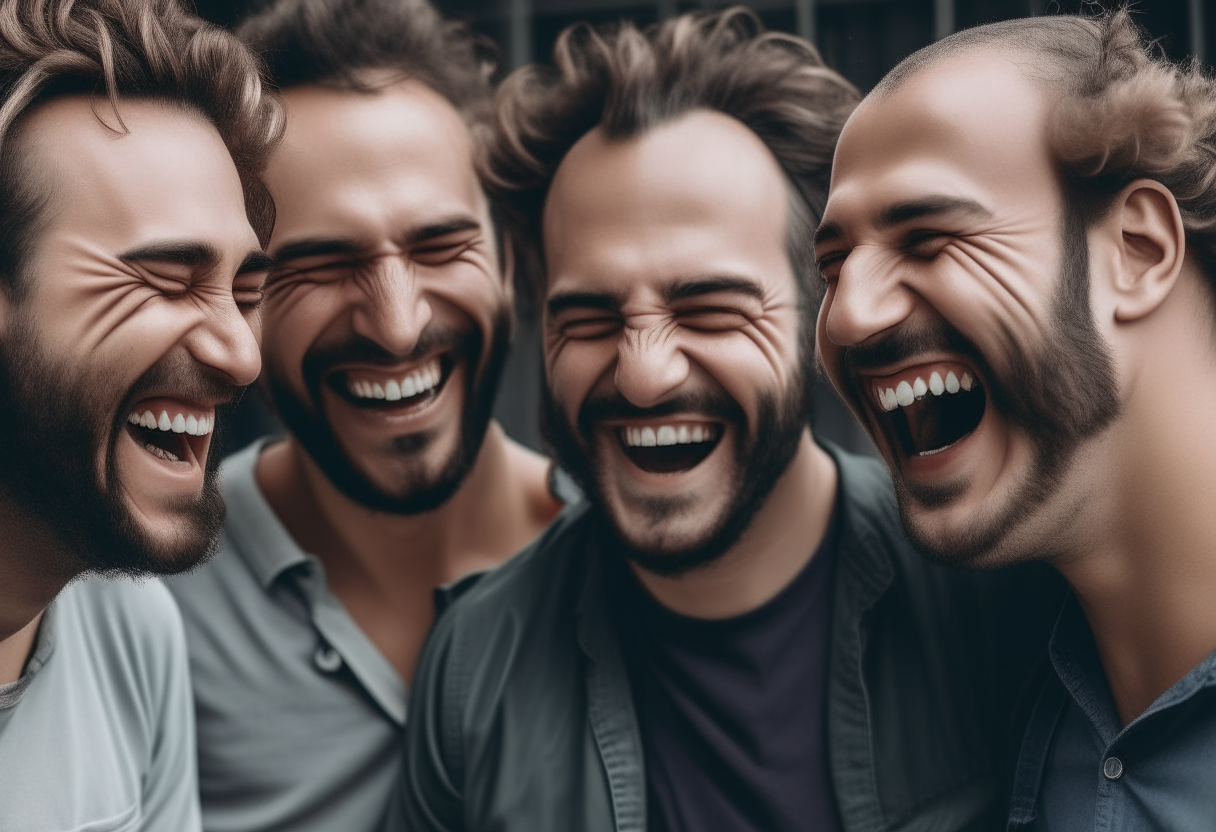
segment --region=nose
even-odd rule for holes
[[[849,253],[834,284],[830,288],[822,309],[824,335],[836,346],[851,346],[862,342],[901,323],[911,314],[916,302],[916,295],[901,278],[898,266],[888,257],[859,246]]]
[[[657,325],[643,328],[628,326],[623,330],[618,347],[618,358],[614,381],[620,393],[635,406],[643,408],[651,407],[661,402],[687,379],[690,371],[689,361],[677,344],[674,336],[665,328]]]
[[[191,330],[187,340],[187,347],[192,356],[200,363],[213,369],[225,377],[234,386],[245,386],[253,383],[259,374],[261,367],[260,341],[261,335],[261,320],[255,315],[247,320],[234,302],[218,309],[203,323]]]
[[[371,272],[361,284],[362,296],[354,311],[353,326],[356,332],[374,342],[393,355],[403,357],[411,354],[432,317],[433,311],[413,272],[402,258],[397,256],[387,256],[377,260]]]

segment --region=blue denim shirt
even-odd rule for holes
[[[1049,675],[1032,710],[1017,767],[1008,830],[1129,832],[1133,830],[1216,830],[1216,651],[1205,659],[1128,725],[1122,726],[1098,657],[1092,633],[1075,597],[1070,595],[1061,611],[1048,651],[1055,673]]]

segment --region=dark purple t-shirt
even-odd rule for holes
[[[708,832],[712,830],[836,832],[839,828],[826,751],[826,679],[836,538],[834,521],[814,557],[792,582],[764,606],[736,618],[707,621],[676,615],[654,601],[622,562],[613,572],[616,624],[633,691],[645,752],[649,832]]]

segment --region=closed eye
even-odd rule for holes
[[[691,329],[710,332],[732,330],[747,326],[751,322],[749,317],[739,310],[735,309],[719,307],[699,307],[679,311],[676,318],[681,325]]]
[[[619,316],[605,315],[595,315],[595,316],[567,318],[557,323],[557,329],[563,337],[575,340],[595,340],[613,335],[620,331],[622,324],[622,320]]]
[[[918,229],[907,234],[903,239],[900,246],[901,250],[916,257],[930,259],[934,257],[954,239],[954,235],[940,230]]]
[[[413,247],[410,252],[411,259],[422,265],[431,266],[442,265],[456,260],[475,244],[477,238],[471,238],[467,235],[462,235],[456,239],[449,238],[429,241],[424,244]]]

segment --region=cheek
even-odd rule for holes
[[[345,302],[337,285],[319,285],[300,288],[265,305],[263,315],[263,353],[270,365],[294,379],[300,379],[304,355],[341,317]]]
[[[561,341],[555,344],[545,343],[545,358],[547,382],[553,399],[573,422],[581,405],[600,381],[609,373],[617,354],[615,339],[604,339],[600,341]]]

